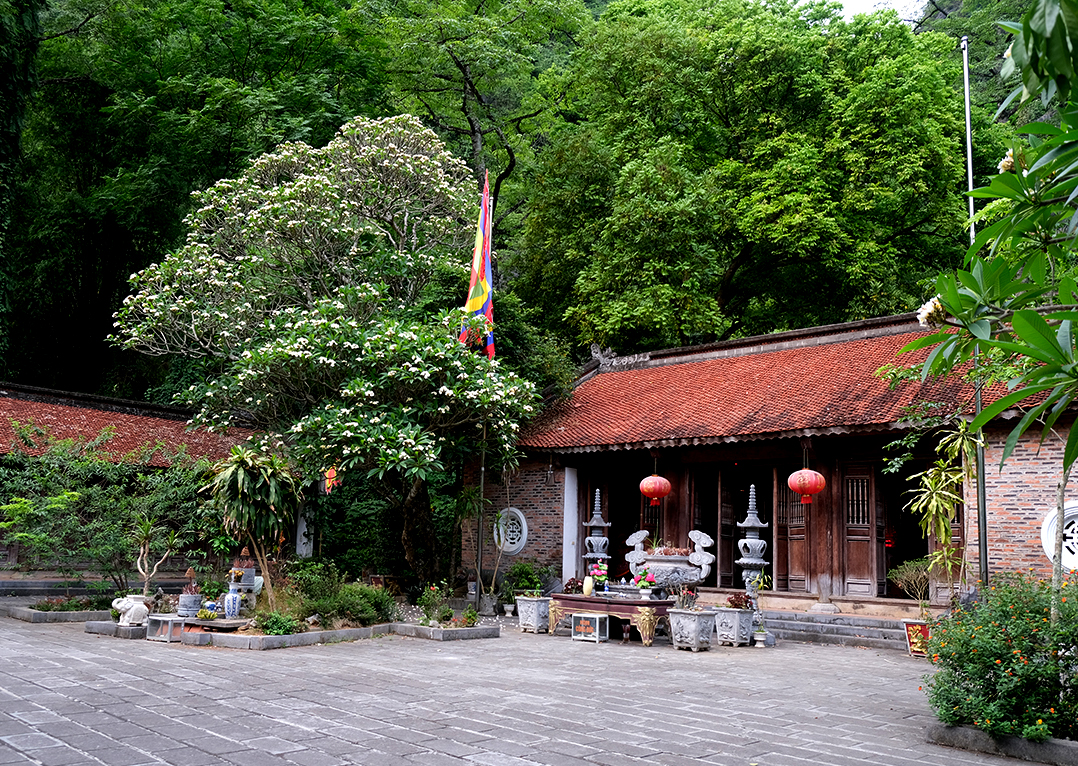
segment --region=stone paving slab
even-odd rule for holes
[[[661,638],[652,646],[572,642],[567,636],[521,634],[509,620],[503,621],[500,641],[432,641],[389,634],[363,641],[295,647],[283,652],[244,652],[143,641],[120,641],[84,632],[80,624],[32,625],[0,617],[0,764],[233,766],[405,766],[455,764],[462,766],[625,766],[632,764],[744,766],[986,766],[1017,763],[1008,759],[928,744],[924,732],[934,720],[920,686],[931,666],[898,652],[783,642],[773,649],[717,647],[706,653],[677,652]]]

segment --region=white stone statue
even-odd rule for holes
[[[134,626],[143,625],[148,617],[149,611],[144,599],[140,596],[131,595],[114,599],[111,607],[120,611],[119,626]]]

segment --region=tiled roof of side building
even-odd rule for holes
[[[895,357],[904,346],[924,334],[912,314],[655,353],[622,369],[616,360],[583,377],[570,398],[552,407],[523,433],[520,444],[527,448],[556,451],[585,451],[715,443],[812,434],[864,432],[894,428],[908,406],[919,398],[945,402],[969,402],[973,388],[955,381],[912,383],[892,389],[874,373],[884,364],[925,359],[927,351],[911,354],[904,361]]]
[[[226,434],[211,433],[205,429],[189,430],[187,423],[192,413],[181,409],[125,400],[0,383],[0,451],[7,453],[18,440],[11,421],[25,425],[31,422],[37,427],[44,429],[54,438],[92,440],[107,428],[114,429],[114,436],[103,445],[104,450],[118,460],[127,455],[140,452],[147,445],[162,445],[170,454],[183,447],[189,456],[215,460],[227,455],[231,447],[249,437],[253,432],[245,429],[232,429]],[[150,457],[149,465],[166,466],[169,462],[159,449]]]

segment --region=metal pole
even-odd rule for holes
[[[979,441],[976,452],[976,476],[979,576],[982,589],[988,586],[989,576],[988,563],[986,498],[984,474],[985,466],[985,456],[982,431],[978,431]],[[973,190],[973,174],[971,108],[969,78],[969,45],[968,36],[962,36],[961,41],[963,56],[964,98],[966,135],[967,185],[969,191]],[[977,373],[978,355],[976,349],[974,355],[975,415],[979,416],[982,410],[981,381]],[[974,218],[974,200],[971,195],[968,199],[969,213],[970,241],[972,246],[976,239]]]
[[[480,473],[479,480],[479,506],[477,518],[477,551],[476,558],[477,572],[476,605],[477,611],[480,603],[480,597],[484,592],[482,570],[484,535],[484,523],[483,512],[485,484],[486,427],[484,420],[483,429],[483,441],[481,447]]]
[[[967,182],[969,192],[973,190],[973,167],[972,144],[970,88],[969,81],[969,51],[968,36],[964,36],[960,39],[963,53],[965,125],[966,129]],[[968,197],[968,204],[970,224],[970,237],[971,247],[975,240],[974,205],[973,197]]]

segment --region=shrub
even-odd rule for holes
[[[452,595],[451,591],[446,581],[442,580],[439,584],[425,586],[417,601],[417,605],[422,609],[424,616],[423,620],[424,624],[445,622],[453,618],[453,611],[448,602]]]
[[[282,614],[278,612],[260,613],[256,620],[256,626],[267,635],[288,635],[304,631],[304,626],[302,622],[290,616]]]
[[[744,593],[736,593],[728,597],[727,602],[727,607],[735,609],[752,609],[752,603],[748,596]]]
[[[110,609],[112,598],[105,596],[84,596],[82,597],[53,597],[47,598],[32,605],[31,608],[40,611],[56,611],[60,612]]]
[[[1078,611],[1073,571],[1065,587],[1059,624],[1053,627],[1049,621],[1051,594],[1047,583],[1025,575],[1001,576],[982,596],[982,600],[933,622],[927,652],[938,671],[925,679],[928,698],[939,719],[947,725],[970,724],[993,736],[1012,735],[1038,741],[1051,737],[1078,739]]]
[[[346,583],[347,579],[346,573],[342,573],[333,562],[303,560],[290,563],[286,576],[296,589],[308,600],[320,601],[334,598]]]
[[[309,599],[305,601],[304,610],[308,615],[317,613],[327,620],[334,618],[342,619],[365,626],[379,622],[388,622],[394,620],[396,613],[396,602],[388,592],[380,588],[374,588],[356,583],[342,585],[336,594],[322,599]]]

